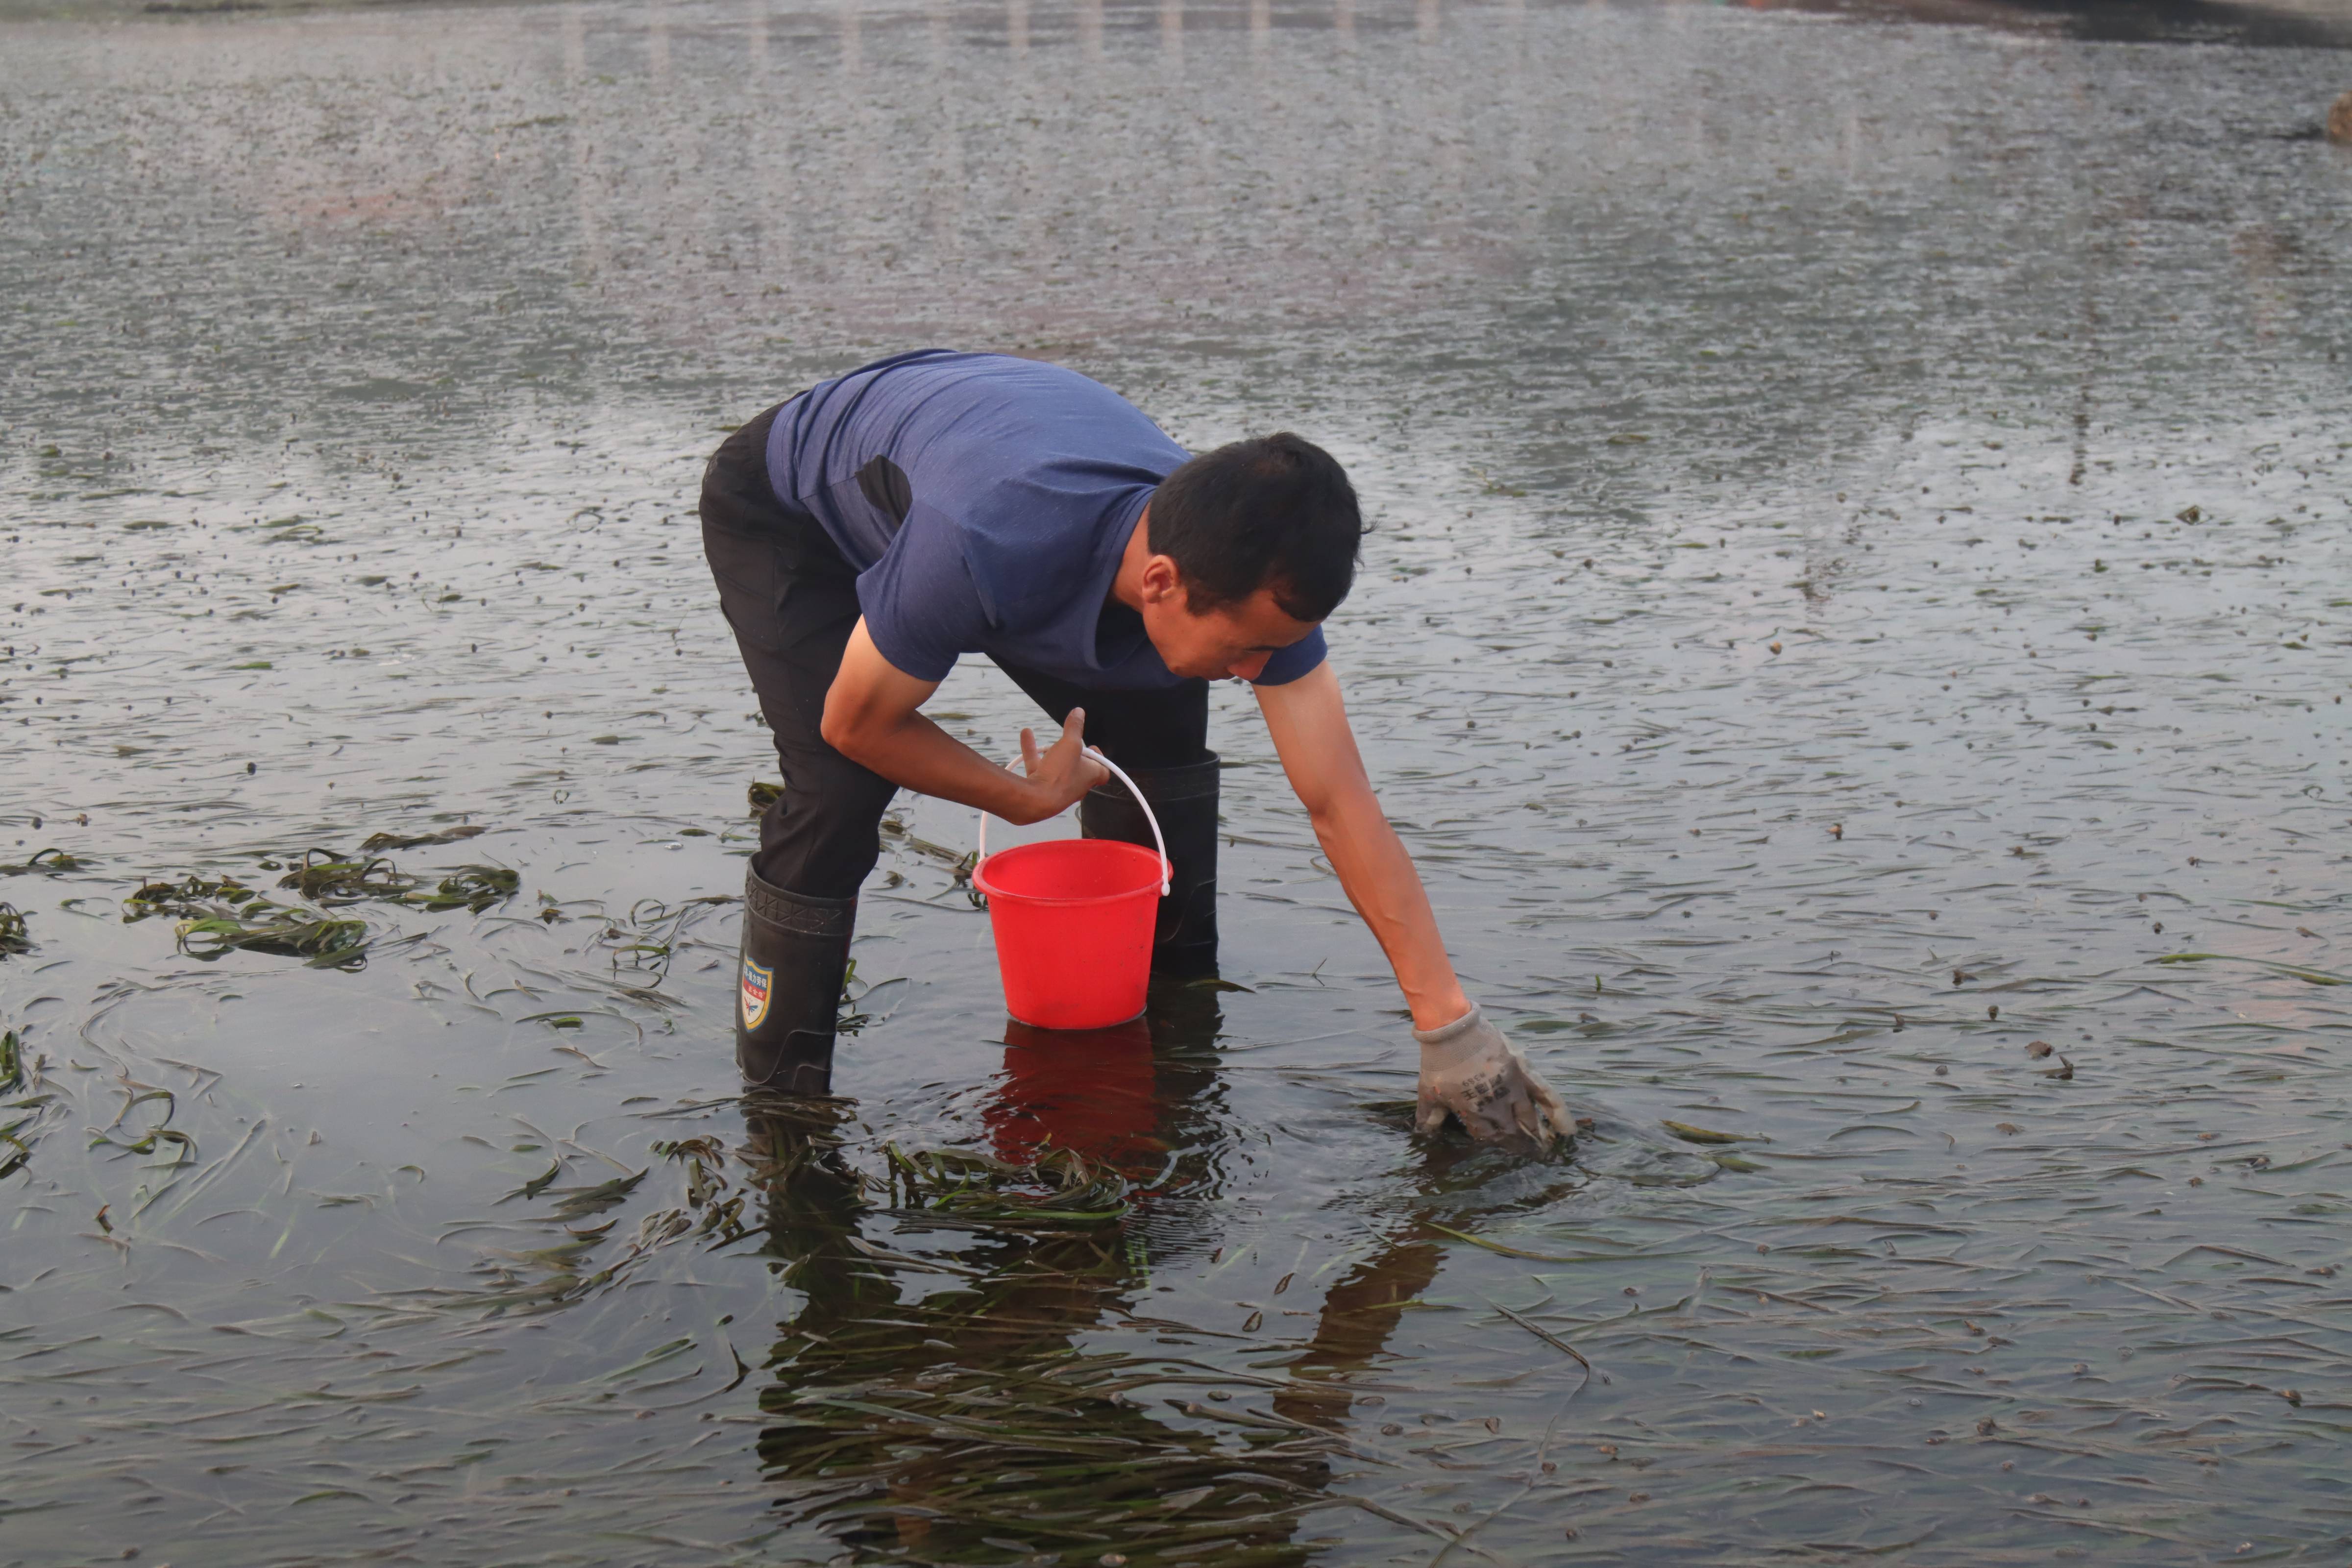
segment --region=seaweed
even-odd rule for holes
[[[464,908],[478,914],[519,892],[520,874],[508,868],[470,862],[452,869],[431,888],[419,887],[419,879],[399,871],[389,860],[377,857],[341,858],[328,850],[306,850],[301,862],[279,883],[322,905],[333,907],[368,900],[391,900],[432,912]]]
[[[279,880],[278,887],[298,890],[302,897],[330,907],[373,899],[399,898],[415,886],[415,879],[400,873],[389,860],[373,857],[352,858],[339,857],[332,850],[306,849],[297,866]]]
[[[416,908],[436,911],[463,907],[478,914],[499,904],[520,890],[519,873],[507,868],[470,863],[455,869],[430,890],[419,889],[402,893],[399,900]]]
[[[748,1232],[743,1212],[750,1192],[730,1192],[731,1184],[724,1172],[727,1160],[726,1151],[717,1139],[705,1136],[653,1143],[652,1152],[686,1165],[688,1175],[687,1199],[688,1209],[701,1213],[701,1218],[695,1227],[697,1234],[719,1236],[722,1241],[735,1239]]]
[[[12,904],[0,900],[0,957],[26,953],[32,950],[26,916]]]
[[[331,916],[257,898],[243,904],[183,921],[176,931],[177,946],[190,956],[208,963],[236,950],[305,959],[309,967],[356,968],[363,964],[370,936],[368,924],[355,918]]]
[[[156,881],[144,884],[124,900],[124,924],[161,914],[184,919],[205,918],[219,914],[223,906],[234,909],[266,898],[261,892],[232,878],[209,879],[192,873],[177,882]]]
[[[607,918],[605,928],[594,940],[610,951],[612,966],[616,978],[625,966],[652,975],[651,987],[657,988],[666,981],[676,956],[690,942],[686,931],[692,919],[709,909],[740,901],[736,895],[703,895],[681,900],[674,905],[659,899],[642,899],[633,904],[625,920]],[[542,911],[541,919],[560,918],[550,909]],[[722,953],[729,950],[704,943],[705,948]]]
[[[329,918],[276,901],[233,877],[207,878],[193,873],[179,880],[144,884],[123,901],[125,923],[161,914],[182,919],[181,946],[194,956],[211,959],[233,948],[307,957],[314,963],[348,963],[365,944],[365,923],[352,918]],[[312,849],[279,883],[330,910],[369,900],[390,900],[431,912],[463,908],[480,913],[519,891],[519,873],[505,868],[478,864],[458,867],[428,889],[380,858],[340,858],[331,851]]]
[[[0,864],[0,877],[29,874],[61,875],[85,868],[89,863],[65,850],[52,847],[37,851],[24,862],[12,864]]]
[[[1709,1129],[1671,1120],[1662,1120],[1661,1124],[1676,1139],[1694,1144],[1717,1145],[1752,1142],[1769,1142],[1759,1135],[1734,1133]]]
[[[1019,1228],[1100,1225],[1118,1221],[1131,1207],[1133,1190],[1120,1174],[1070,1148],[1046,1148],[1034,1162],[1019,1163],[965,1150],[928,1150],[908,1152],[894,1142],[884,1146],[895,1206],[962,1220]]]
[[[107,1131],[93,1133],[89,1148],[110,1147],[131,1152],[148,1154],[159,1152],[168,1147],[175,1152],[164,1169],[170,1169],[198,1163],[199,1158],[194,1139],[184,1132],[165,1127],[152,1130],[134,1140],[125,1141],[115,1138]]]
[[[435,832],[417,835],[404,835],[389,832],[379,832],[363,840],[360,847],[361,854],[372,854],[385,850],[414,848],[456,842],[480,836],[487,830],[483,826],[467,825]]]
[[[2312,966],[2287,963],[2237,955],[2194,952],[2163,955],[2153,960],[2157,964],[2176,965],[2212,962],[2251,964],[2316,986],[2336,986],[2352,984],[2352,978]]]
[[[207,878],[193,873],[176,882],[160,881],[145,884],[124,900],[124,924],[162,914],[177,918],[176,945],[190,956],[208,963],[236,950],[300,958],[316,967],[354,967],[362,963],[370,929],[356,918],[324,916],[311,910],[279,903],[231,877]],[[307,864],[287,879],[299,885],[307,869],[323,871],[329,863]]]

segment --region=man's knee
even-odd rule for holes
[[[799,746],[782,756],[785,788],[762,816],[761,846],[753,867],[771,884],[811,898],[853,897],[879,856],[878,822],[898,790],[891,781],[825,748]]]
[[[799,794],[808,804],[813,814],[829,818],[838,817],[845,824],[879,816],[898,789],[893,782],[825,745],[795,747],[792,755],[782,758],[787,782],[787,796]]]

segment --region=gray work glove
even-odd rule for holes
[[[1466,1016],[1440,1028],[1413,1033],[1423,1050],[1415,1128],[1423,1134],[1437,1131],[1451,1112],[1477,1141],[1529,1143],[1541,1150],[1573,1129],[1563,1101],[1475,1005]]]

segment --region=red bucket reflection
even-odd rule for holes
[[[1150,1175],[1163,1164],[1166,1143],[1158,1134],[1159,1118],[1151,1036],[1144,1018],[1136,1018],[1107,1028],[1057,1031],[1007,1020],[1003,1075],[983,1116],[995,1155],[1009,1162],[1029,1163],[1046,1146],[1067,1148],[1131,1175]]]

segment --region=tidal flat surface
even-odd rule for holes
[[[344,1564],[2342,1562],[2351,1528],[2351,156],[2315,135],[2352,54],[2200,27],[2189,43],[1675,5],[667,4],[73,16],[0,25],[0,1563]],[[1382,796],[1420,861],[1470,985],[1593,1123],[1568,1153],[1528,1163],[1409,1132],[1414,1047],[1381,962],[1323,866],[1244,691],[1223,691],[1225,987],[1161,994],[1142,1031],[1057,1041],[1006,1026],[985,921],[957,879],[969,814],[907,797],[862,915],[836,1106],[744,1105],[728,1049],[747,786],[775,771],[698,552],[694,489],[721,433],[822,374],[924,342],[1048,354],[1107,380],[1192,446],[1290,426],[1347,461],[1378,524],[1330,640]],[[932,706],[993,754],[1034,715],[977,661]]]

